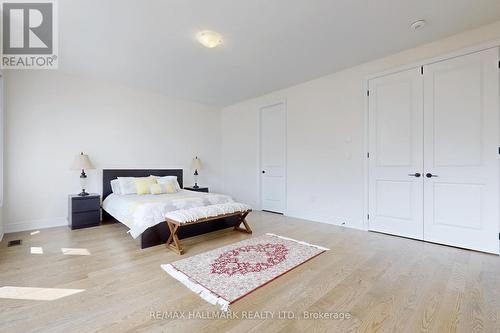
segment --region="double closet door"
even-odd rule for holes
[[[499,52],[498,47],[369,80],[369,230],[492,253],[499,254],[499,170]]]

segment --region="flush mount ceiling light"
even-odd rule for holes
[[[213,31],[205,30],[206,31],[201,31],[197,33],[196,37],[199,42],[203,45],[208,48],[214,48],[222,44],[223,40],[221,35],[218,33]]]
[[[420,29],[426,26],[426,21],[424,20],[419,20],[414,22],[411,25],[411,29],[415,31]]]

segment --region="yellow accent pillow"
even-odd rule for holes
[[[169,183],[159,184],[154,184],[150,185],[149,189],[151,194],[155,194],[155,195],[167,193],[173,193],[177,192],[175,190],[174,183],[173,185],[170,181]]]
[[[134,178],[134,182],[136,186],[136,190],[137,194],[141,195],[146,194],[150,194],[150,185],[156,184],[156,178],[151,176],[149,177]]]
[[[173,184],[170,182],[169,182],[165,184],[166,189],[166,193],[175,193],[175,189]]]

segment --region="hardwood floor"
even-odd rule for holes
[[[85,291],[53,301],[41,301],[0,299],[0,332],[242,332],[387,332],[500,332],[500,258],[496,256],[379,234],[299,220],[262,212],[254,212],[247,218],[255,234],[249,236],[229,229],[185,240],[186,257],[267,232],[271,232],[328,247],[332,250],[302,265],[235,303],[232,309],[241,319],[223,319],[180,318],[181,314],[212,316],[218,308],[207,303],[163,271],[159,264],[172,262],[181,257],[161,246],[140,250],[121,224],[113,224],[92,228],[72,231],[65,227],[46,229],[35,235],[26,232],[6,235],[0,245],[0,286],[85,289]],[[311,314],[332,313],[349,313],[351,319],[303,319],[304,311]],[[91,253],[86,256],[71,256],[60,253],[62,248],[85,248]],[[21,246],[7,248],[7,240],[23,239]],[[30,246],[43,247],[44,254],[30,254]],[[276,317],[293,314],[297,319],[286,320]],[[176,310],[178,318],[169,318],[164,315]],[[152,318],[151,313],[161,312],[164,318]],[[244,314],[262,317],[242,320]]]

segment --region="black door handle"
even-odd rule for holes
[[[265,172],[266,171],[262,170],[262,174],[265,174]]]
[[[431,173],[427,173],[426,176],[427,178],[438,177],[438,175],[435,175]]]
[[[418,178],[422,175],[419,173],[415,173],[413,174],[408,174],[408,176],[412,176]]]

